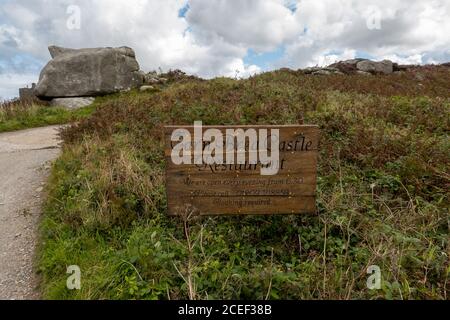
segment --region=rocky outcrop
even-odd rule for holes
[[[373,61],[365,59],[352,59],[334,63],[326,67],[317,67],[307,68],[300,71],[306,74],[320,75],[337,74],[359,74],[363,75],[380,74],[390,74],[396,71],[402,70],[400,66],[388,60],[384,60],[380,62]]]
[[[344,74],[339,69],[331,67],[322,67],[324,68],[318,67],[309,67],[311,68],[307,68],[300,71],[304,73],[304,74],[319,75],[342,74]]]
[[[150,72],[144,75],[144,80],[145,84],[152,85],[164,85],[162,84],[177,82],[187,80],[187,81],[192,80],[201,80],[201,79],[197,77],[192,75],[188,75],[184,72],[178,69],[174,69],[176,70],[171,70],[166,73],[162,74],[159,74],[155,71]]]
[[[374,74],[389,74],[393,73],[394,69],[393,66],[393,62],[388,60],[384,60],[380,62],[376,62],[368,60],[359,61],[356,65],[357,70]]]
[[[145,84],[154,85],[159,84],[163,84],[167,82],[167,79],[162,77],[155,72],[153,71],[146,74],[145,73],[144,80]]]
[[[332,64],[327,67],[336,69],[345,74],[350,74],[358,72],[357,65],[360,62],[365,60],[363,59],[352,59],[350,60],[340,61]]]
[[[39,81],[35,89],[36,95],[41,98],[50,99],[48,98],[99,96],[132,89],[139,87],[143,84],[144,76],[140,69],[133,50],[127,47],[113,48],[103,48],[71,49],[54,46],[50,46],[49,49],[52,59],[44,68],[41,73]]]

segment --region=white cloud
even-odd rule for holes
[[[397,62],[397,63],[402,64],[408,65],[409,64],[422,64],[423,62],[423,55],[421,54],[416,54],[404,57],[400,56],[396,54],[391,54],[381,57],[384,59],[385,59]]]
[[[0,10],[0,17],[5,19],[7,23],[0,23],[0,50],[8,49],[9,58],[15,53],[28,53],[44,61],[49,59],[47,45],[54,44],[69,47],[128,46],[135,49],[141,66],[144,70],[178,68],[197,74],[208,77],[218,74],[228,74],[235,72],[236,59],[242,59],[246,53],[245,48],[221,41],[217,37],[208,43],[199,44],[197,38],[188,30],[189,26],[186,20],[178,17],[178,10],[186,4],[186,0],[171,0],[167,1],[147,0],[132,1],[112,0],[47,1],[43,0],[33,1],[20,0],[8,1]],[[81,10],[81,28],[77,30],[69,30],[66,26],[68,15],[66,11],[70,4],[77,4]]]
[[[314,64],[323,67],[323,66],[327,66],[336,62],[346,60],[353,59],[357,56],[355,50],[349,49],[345,49],[344,51],[338,54],[332,54],[334,53],[326,54],[320,54],[312,56],[312,60]]]
[[[418,0],[405,1],[401,0],[358,1],[346,0],[326,0],[322,1],[304,0],[299,3],[295,16],[308,30],[287,46],[288,57],[284,58],[294,67],[301,67],[317,63],[317,56],[325,56],[329,51],[340,52],[347,50],[366,53],[378,59],[385,57],[403,57],[402,61],[417,61],[418,55],[436,56],[442,58],[442,48],[450,46],[450,21],[448,17],[450,13],[450,2],[443,0],[422,1]],[[379,28],[374,28],[373,19],[379,19]]]
[[[21,76],[34,74],[37,81],[38,69],[49,60],[47,45],[54,44],[68,47],[129,46],[134,48],[143,70],[178,68],[205,77],[222,76],[247,76],[261,71],[261,66],[244,64],[244,60],[250,48],[256,53],[271,52],[283,47],[284,56],[277,61],[270,61],[271,66],[296,68],[313,65],[323,65],[342,59],[353,58],[363,53],[376,59],[390,58],[401,63],[436,63],[450,60],[450,18],[450,0],[320,0],[153,0],[135,0],[131,1],[115,0],[0,0],[0,73]],[[69,5],[78,5],[81,10],[81,29],[69,30],[66,26],[68,15],[66,11]],[[178,17],[178,11],[188,3],[189,8],[184,17]],[[0,95],[5,95],[4,83],[0,85]]]
[[[36,74],[0,74],[0,101],[9,99],[18,95],[18,88],[26,87],[28,85],[36,81]]]
[[[299,22],[292,13],[283,0],[276,0],[264,1],[258,0],[236,1],[231,1],[189,0],[190,9],[187,14],[186,18],[195,33],[202,42],[207,42],[213,39],[221,39],[226,42],[237,46],[241,46],[247,48],[252,48],[258,51],[270,51],[287,41],[292,40],[298,33],[300,26]]]

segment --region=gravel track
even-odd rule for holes
[[[0,134],[0,300],[6,300],[14,299],[21,300],[39,299],[40,295],[37,288],[39,280],[34,267],[38,227],[43,195],[43,187],[48,176],[51,162],[56,159],[59,154],[59,125]]]

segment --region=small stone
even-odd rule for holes
[[[319,70],[312,73],[314,75],[329,75],[333,72],[326,70]]]
[[[158,78],[152,77],[151,78],[147,78],[146,81],[147,83],[152,84],[156,84],[160,83],[160,80]]]
[[[143,85],[145,86],[141,86],[140,89],[141,92],[152,91],[156,89],[152,86],[148,85]]]
[[[305,74],[311,74],[315,72],[319,71],[322,69],[319,67],[311,67],[307,68],[298,70]]]
[[[39,193],[43,191],[43,187],[38,187],[35,191]]]
[[[59,106],[70,109],[76,109],[88,106],[92,104],[96,98],[92,97],[70,97],[68,98],[56,98],[51,101],[51,106]]]

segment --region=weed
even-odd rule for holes
[[[376,299],[447,299],[449,268],[449,147],[450,70],[442,66],[419,69],[425,76],[419,87],[413,71],[387,76],[306,76],[299,72],[283,70],[263,74],[244,80],[220,78],[207,81],[191,78],[178,81],[175,77],[158,92],[148,93],[133,92],[102,98],[93,114],[62,132],[65,142],[62,156],[54,165],[43,219],[39,268],[43,276],[42,289],[46,298],[81,299]],[[318,215],[202,217],[172,218],[166,215],[162,129],[163,124],[191,124],[200,119],[206,124],[293,124],[301,122],[318,124],[322,132],[318,173],[317,205]],[[74,292],[65,289],[65,266],[78,264],[82,271],[82,290]],[[370,290],[366,287],[367,267],[378,264],[382,273],[382,289]]]
[[[8,101],[0,103],[0,132],[11,131],[29,128],[68,123],[79,120],[88,116],[95,110],[95,104],[87,107],[75,110],[70,110],[60,107],[55,107],[49,106],[47,102],[36,99],[23,101],[19,100]]]

